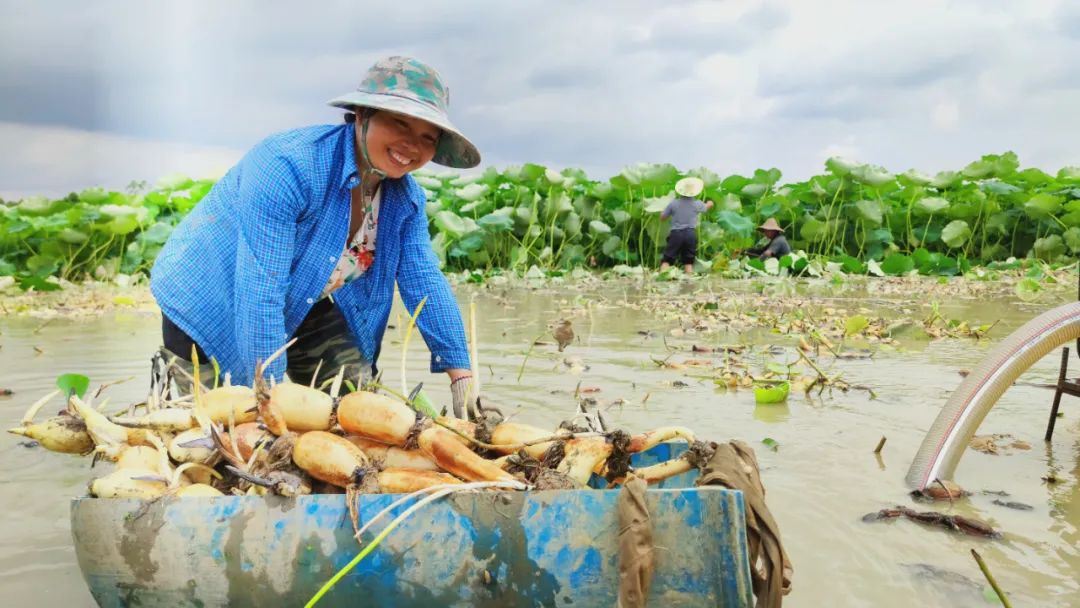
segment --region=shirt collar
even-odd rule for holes
[[[355,123],[347,123],[344,133],[346,141],[344,143],[344,159],[342,170],[341,183],[343,187],[351,188],[358,184],[359,179],[356,160],[355,127]]]

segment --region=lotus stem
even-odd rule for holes
[[[998,585],[994,577],[980,555],[975,549],[971,549],[971,553],[976,561],[983,574],[995,592],[1005,608],[1012,608],[1007,596]]]
[[[469,381],[469,390],[467,393],[466,406],[467,418],[479,418],[480,413],[477,407],[476,402],[480,394],[481,388],[481,383],[479,371],[475,295],[470,301],[470,339],[469,341],[472,376]]]
[[[532,340],[519,369],[516,381],[520,383],[523,372],[526,364],[537,341],[539,341],[546,333],[546,332],[539,335]]]
[[[456,429],[437,419],[432,419],[433,423],[444,428],[461,437],[473,444],[483,449],[504,451],[507,450],[518,450],[535,445],[554,441],[578,438],[595,437],[602,437],[607,435],[605,433],[597,432],[574,433],[570,432],[561,433],[557,432],[553,435],[516,444],[507,444],[497,445],[486,443],[463,433]]]
[[[43,406],[49,401],[60,393],[60,389],[56,389],[30,406],[20,421],[21,425],[26,426],[32,423],[34,418]]]
[[[426,302],[427,299],[426,295],[419,303],[415,311],[411,316],[403,339],[400,369],[401,390],[401,394],[408,394],[407,373],[406,368],[408,353],[408,346],[418,317]]]

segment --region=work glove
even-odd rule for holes
[[[472,376],[463,376],[451,382],[452,407],[455,417],[460,418],[466,418],[466,404],[470,390],[472,381]],[[468,408],[468,416],[471,420],[473,412],[479,411],[478,403],[479,399],[477,395]]]

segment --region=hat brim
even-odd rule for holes
[[[699,196],[704,189],[704,183],[700,180],[691,180],[688,178],[684,178],[688,181],[681,180],[675,184],[675,192],[681,196],[693,198]]]
[[[359,107],[367,107],[402,114],[423,120],[432,124],[442,131],[432,162],[451,168],[471,168],[480,164],[481,158],[477,147],[452,124],[446,115],[432,107],[416,101],[395,95],[355,91],[328,101],[331,106],[348,109]]]

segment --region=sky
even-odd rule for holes
[[[0,0],[0,197],[9,200],[36,194],[56,196],[94,186],[123,189],[128,183],[182,173],[195,177],[219,177],[260,139],[283,129],[341,121],[341,112],[325,102],[354,89],[375,59],[392,54],[413,55],[437,68],[451,88],[451,120],[481,148],[483,167],[538,163],[554,168],[579,167],[595,179],[605,179],[636,162],[668,162],[683,170],[703,166],[723,175],[776,166],[790,182],[823,172],[825,159],[836,155],[898,171],[958,169],[985,154],[1015,151],[1022,164],[1053,172],[1080,159],[1080,3],[1055,0],[909,0],[904,3],[877,0],[569,1],[515,1],[312,2],[189,0],[185,2]]]

